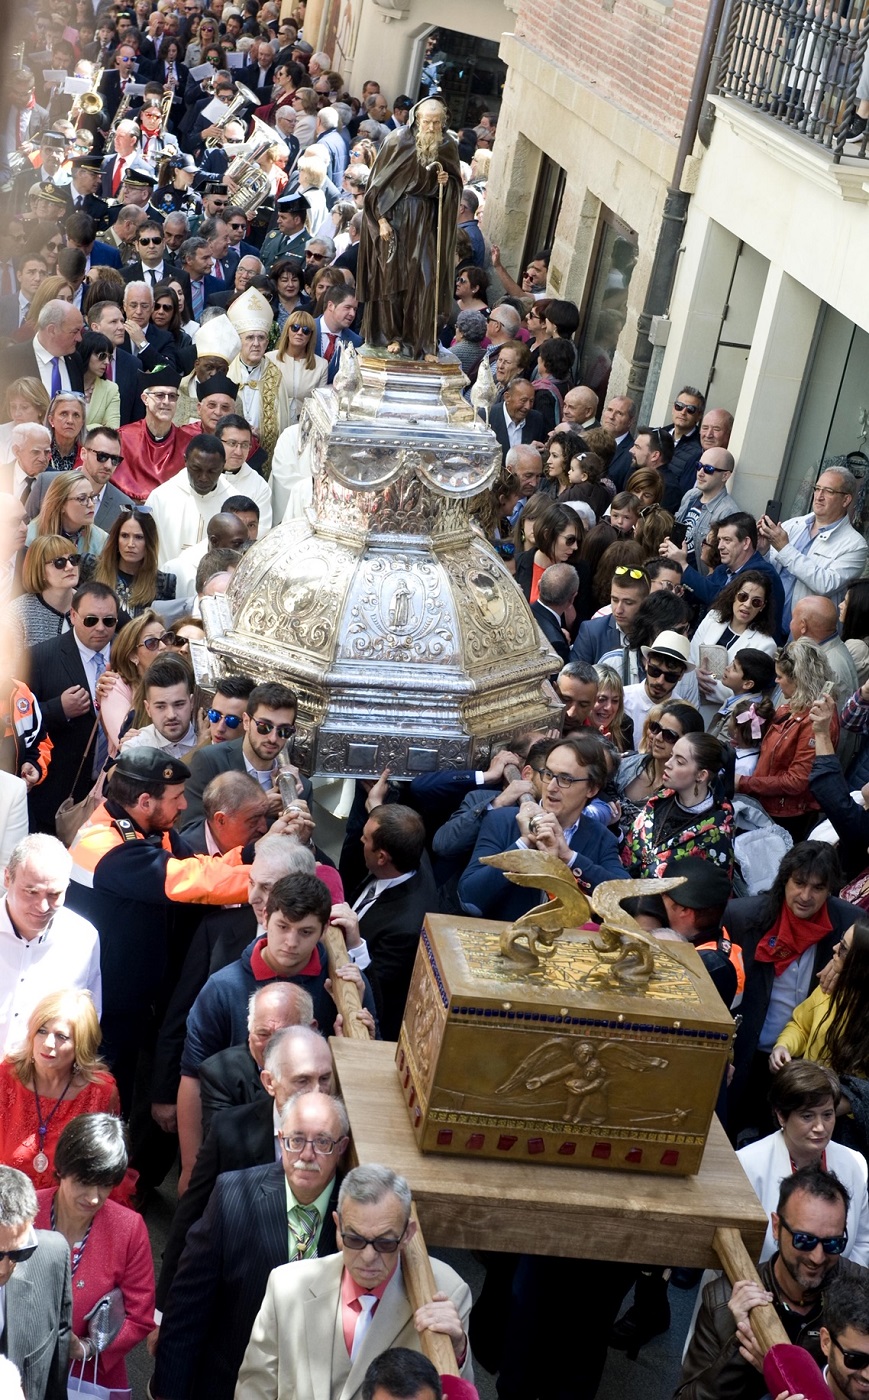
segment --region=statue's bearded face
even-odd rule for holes
[[[441,142],[443,138],[443,120],[440,114],[434,111],[420,113],[416,126],[416,146],[418,157],[423,164],[427,164],[437,159]]]

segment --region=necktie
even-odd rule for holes
[[[290,1262],[316,1257],[315,1237],[319,1226],[319,1215],[314,1207],[296,1204],[295,1208],[288,1220],[289,1226],[294,1235],[297,1249]]]
[[[19,316],[19,327],[23,325],[28,313],[29,309],[29,302],[20,309]]]
[[[149,271],[149,275],[152,289],[155,289],[157,285],[157,277],[156,270],[152,269]]]
[[[108,754],[108,741],[102,727],[98,725],[96,733],[95,751],[92,774],[95,779],[99,776],[105,764]],[[92,658],[95,679],[94,686],[94,693],[96,696],[96,685],[106,666],[105,660],[100,652],[95,652]]]
[[[4,296],[13,294],[15,288],[14,275],[11,263],[7,262],[2,265],[2,290],[0,294]]]
[[[327,332],[327,341],[325,354],[325,358],[330,362],[334,351],[336,342],[338,338],[336,334]]]
[[[204,291],[204,281],[191,281],[192,297],[192,304],[193,320],[200,321],[202,316],[205,298]]]
[[[33,477],[28,476],[23,488],[19,499],[22,505],[26,505],[33,487],[34,481]]]
[[[62,384],[59,363],[59,357],[55,356],[51,361],[52,369],[50,395],[53,398],[62,391]]]
[[[105,378],[108,382],[113,382],[113,365],[111,361],[108,361],[107,364]]]
[[[224,274],[222,266],[219,260],[215,259],[213,271],[213,275],[219,280],[224,280]]]
[[[379,1300],[375,1295],[364,1294],[359,1296],[357,1302],[360,1309],[360,1313],[355,1328],[350,1356],[351,1362],[355,1360],[361,1347],[365,1336],[371,1325],[374,1310]]]
[[[77,211],[82,210],[84,202],[83,196],[77,195],[75,202],[75,207]]]
[[[116,158],[112,181],[112,188],[111,192],[113,197],[116,197],[122,181],[122,177],[125,164],[125,158],[121,157]]]
[[[363,893],[362,897],[354,911],[359,919],[366,912],[375,901],[377,890],[377,881],[373,881]]]

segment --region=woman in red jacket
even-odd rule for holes
[[[832,681],[832,674],[821,651],[812,643],[802,639],[789,643],[781,649],[776,660],[776,679],[784,699],[763,735],[757,767],[751,776],[736,776],[735,787],[738,792],[757,798],[775,822],[789,830],[795,842],[802,840],[815,821],[820,806],[809,789],[809,775],[815,755],[815,744],[809,709],[820,696],[825,684]],[[831,733],[834,746],[838,737],[838,716],[834,716]]]
[[[58,1231],[70,1245],[72,1277],[72,1317],[70,1393],[74,1394],[80,1378],[103,1387],[123,1390],[128,1387],[125,1356],[152,1330],[155,1294],[152,1254],[146,1227],[140,1215],[108,1198],[127,1172],[128,1157],[123,1124],[111,1114],[83,1114],[69,1123],[60,1136],[55,1155],[56,1187],[37,1191],[38,1209],[36,1228]],[[111,1293],[111,1301],[89,1321],[96,1304]]]

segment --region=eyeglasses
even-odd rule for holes
[[[77,553],[56,557],[50,561],[53,566],[60,571],[66,568],[68,564],[74,567],[79,565],[82,557],[81,553]]]
[[[820,1244],[825,1254],[832,1255],[841,1255],[846,1247],[848,1237],[847,1227],[842,1235],[827,1237],[822,1237],[803,1231],[794,1231],[780,1215],[779,1222],[788,1232],[792,1238],[794,1248],[799,1252],[810,1253]]]
[[[162,643],[166,647],[170,647],[174,645],[176,641],[176,634],[170,630],[157,637],[146,637],[138,644],[151,652],[157,651]]]
[[[155,390],[148,390],[149,397],[159,403],[176,404],[178,397],[177,393],[172,392],[168,393],[160,393]]]
[[[678,400],[674,402],[674,409],[677,411],[687,413],[693,415],[699,414],[701,410],[699,405],[692,406]]]
[[[58,253],[65,245],[62,241],[58,242],[51,241],[44,246]]]
[[[320,1134],[313,1138],[307,1138],[304,1133],[298,1132],[282,1137],[283,1145],[288,1152],[297,1153],[302,1153],[309,1144],[316,1155],[328,1156],[332,1154],[338,1142],[344,1139],[336,1140],[325,1134]]]
[[[137,241],[143,246],[158,246],[162,244],[163,240],[162,236],[157,236],[153,237],[139,237]]]
[[[212,723],[217,723],[221,720],[225,721],[227,727],[232,730],[238,728],[241,723],[241,717],[230,714],[224,714],[217,709],[211,708],[206,712],[208,720]]]
[[[663,678],[669,684],[675,684],[682,678],[683,671],[672,671],[663,669],[648,661],[646,667],[646,674],[653,679],[658,679]]]
[[[675,583],[660,578],[657,580],[659,587],[659,591],[668,591],[679,597],[684,596],[684,585]]]
[[[843,1348],[838,1340],[831,1332],[830,1336],[834,1345],[840,1352],[846,1369],[854,1371],[862,1370],[869,1366],[869,1353],[847,1349]]]
[[[585,783],[590,781],[588,775],[581,777],[577,777],[562,773],[556,774],[546,767],[538,771],[546,784],[554,780],[561,790],[570,790],[574,784]]]
[[[286,740],[292,737],[296,733],[296,728],[295,724],[283,725],[276,725],[269,721],[261,719],[255,719],[252,722],[257,731],[261,736],[265,736],[275,731],[279,739]]]
[[[747,603],[755,610],[761,610],[765,605],[766,599],[754,597],[747,592],[743,590],[736,594],[736,600],[741,603]]]
[[[103,451],[90,448],[86,448],[86,450],[93,453],[98,463],[103,464],[110,461],[115,468],[123,461],[123,456]]]
[[[630,578],[638,581],[647,579],[646,571],[626,566],[617,566],[614,572],[614,576],[619,577],[629,576]]]
[[[88,505],[97,500],[97,496],[93,494],[89,494],[84,496],[76,496],[70,497],[68,503],[76,503],[82,505]]]
[[[83,625],[87,628],[92,628],[101,622],[105,628],[113,628],[117,626],[118,620],[117,616],[104,616],[92,615],[88,614],[82,618]]]
[[[665,727],[656,721],[649,722],[649,732],[651,735],[665,739],[669,743],[673,744],[682,736],[671,729]]]
[[[817,486],[813,488],[813,494],[822,496],[833,495],[850,495],[851,493],[843,490],[839,490],[831,488],[821,487]]]
[[[354,1252],[362,1251],[369,1245],[379,1254],[393,1255],[398,1249],[407,1231],[407,1223],[403,1228],[401,1234],[398,1238],[386,1237],[378,1237],[374,1239],[369,1239],[353,1232],[346,1231],[338,1222],[341,1233],[342,1245]]]
[[[174,313],[175,308],[172,303],[158,303],[155,303],[154,311],[161,311],[169,313]]]
[[[36,1243],[19,1249],[12,1250],[0,1251],[0,1262],[7,1259],[14,1265],[28,1260],[34,1255],[39,1245]]]
[[[717,468],[707,465],[700,461],[697,469],[708,475],[713,475],[717,473],[730,475],[730,469]]]
[[[306,261],[314,261],[321,262],[325,261],[326,256],[325,252],[321,253],[317,253],[306,251]]]
[[[299,324],[291,324],[289,328],[293,333],[301,334],[306,336],[310,336],[312,332],[312,328]]]

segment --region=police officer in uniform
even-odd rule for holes
[[[304,195],[297,192],[277,199],[277,227],[269,232],[264,239],[261,248],[261,257],[267,272],[278,259],[292,255],[304,258],[305,246],[309,239],[304,225],[310,208]]]
[[[109,226],[110,216],[109,204],[96,193],[99,188],[103,157],[92,153],[73,157],[70,163],[72,167],[72,183],[64,188],[67,199],[69,213],[81,211],[93,219],[98,234]]]

